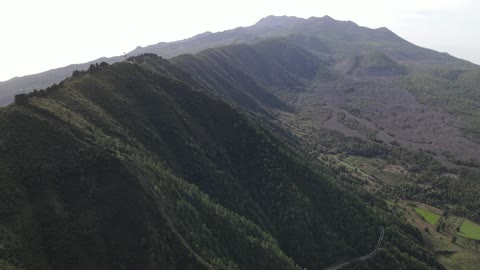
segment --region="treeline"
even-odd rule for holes
[[[126,61],[128,61],[136,63],[143,63],[148,60],[154,60],[158,61],[163,59],[162,57],[157,55],[158,54],[150,53],[145,53],[136,56],[132,56],[127,58]]]
[[[64,86],[64,83],[67,81],[73,80],[81,78],[84,74],[92,74],[97,71],[109,65],[109,64],[105,62],[97,63],[89,65],[88,70],[84,71],[74,70],[71,76],[58,84],[54,84],[51,86],[44,89],[39,90],[35,89],[29,93],[19,94],[15,95],[14,100],[15,105],[26,105],[29,99],[33,97],[38,97],[42,98]]]

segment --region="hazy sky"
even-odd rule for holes
[[[340,20],[351,20],[360,25],[375,28],[385,26],[404,38],[418,45],[449,53],[455,56],[480,64],[480,0],[474,0],[244,0],[240,1],[216,0],[139,0],[131,1],[115,0],[0,0],[0,81],[6,80],[12,77],[35,73],[70,64],[85,62],[104,56],[115,56],[132,50],[139,45],[144,46],[164,41],[171,41],[186,38],[205,31],[218,31],[255,24],[260,18],[270,15],[287,15],[307,18],[313,16],[321,17],[327,15]]]

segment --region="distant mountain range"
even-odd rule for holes
[[[264,39],[276,37],[283,37],[293,40],[298,45],[317,55],[333,59],[338,62],[355,56],[374,51],[380,51],[403,64],[419,68],[427,66],[446,65],[453,67],[470,68],[474,65],[444,53],[439,53],[432,50],[421,48],[402,39],[386,28],[372,29],[359,26],[350,21],[338,21],[327,16],[319,18],[313,17],[306,19],[283,16],[270,16],[262,19],[254,25],[249,27],[241,27],[231,30],[215,33],[206,32],[185,40],[167,43],[163,42],[145,47],[139,47],[126,55],[133,56],[145,53],[154,53],[166,58],[188,53],[196,53],[205,49],[215,47],[233,44],[248,43],[255,43]],[[37,74],[14,78],[8,81],[0,82],[0,107],[12,102],[15,94],[22,93],[44,88],[59,82],[71,75],[74,70],[86,70],[92,64],[103,61],[109,63],[123,61],[125,57],[120,56],[109,58],[100,58],[87,63],[70,65],[66,67],[51,70]]]

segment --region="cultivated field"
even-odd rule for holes
[[[434,225],[437,223],[441,216],[440,215],[424,209],[417,207],[414,209],[416,213],[417,213],[426,221],[431,224]]]
[[[462,224],[460,228],[460,232],[457,234],[464,237],[473,239],[480,240],[480,225],[477,224],[465,219]]]
[[[471,233],[469,236],[472,236],[472,231],[479,232],[480,226],[457,216],[450,215],[442,217],[440,209],[422,203],[405,201],[401,200],[397,202],[391,201],[386,202],[392,210],[411,224],[420,230],[426,246],[433,251],[438,261],[448,270],[478,270],[480,263],[480,246],[474,239],[468,238],[462,234],[462,229],[459,234],[455,229],[462,226]],[[433,222],[438,223],[441,221],[446,224],[445,230],[437,231]],[[464,236],[456,238],[453,242],[453,235]],[[465,220],[464,225],[461,223]],[[427,232],[426,228],[430,229]]]

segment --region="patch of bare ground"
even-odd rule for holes
[[[395,165],[389,164],[384,166],[383,170],[389,172],[396,174],[401,175],[403,176],[408,175],[408,170],[404,167],[401,165]]]

